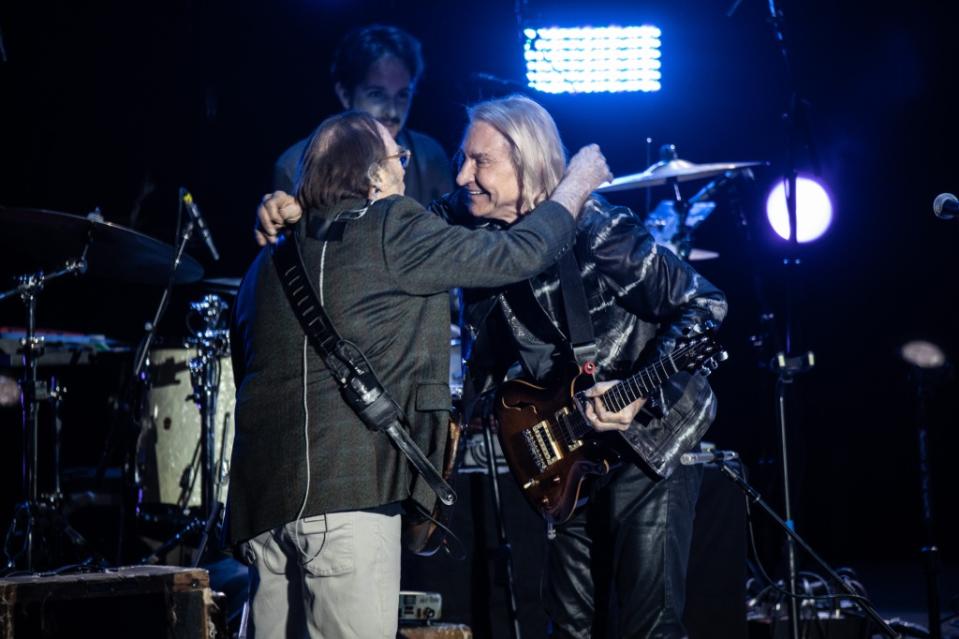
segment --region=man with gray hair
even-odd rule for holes
[[[610,622],[606,602],[615,601],[616,626],[623,637],[684,637],[685,576],[702,469],[684,466],[652,469],[627,446],[621,464],[589,484],[582,495],[588,500],[554,528],[548,546],[545,601],[557,637],[604,637]],[[648,405],[643,398],[614,413],[606,411],[598,396],[645,364],[671,352],[679,339],[692,325],[722,321],[727,309],[724,295],[671,252],[659,249],[637,215],[594,195],[585,202],[577,224],[574,254],[585,293],[597,351],[596,385],[588,391],[587,417],[596,431],[620,431],[631,445],[639,431],[657,438],[678,457],[691,433],[702,433],[715,414],[715,398],[702,375],[678,374],[671,379]],[[566,170],[565,152],[553,118],[540,105],[522,95],[479,103],[468,110],[469,122],[460,150],[456,192],[434,202],[430,208],[451,223],[501,233],[549,197]],[[473,343],[463,401],[481,398],[501,383],[516,362],[534,380],[549,380],[574,360],[557,263],[527,281],[497,289],[465,289],[466,323]],[[261,226],[268,232],[299,213],[279,199],[270,211],[259,211]]]

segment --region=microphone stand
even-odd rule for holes
[[[807,104],[798,94],[784,30],[784,15],[774,0],[767,0],[769,13],[768,21],[783,62],[786,80],[790,93],[787,112],[783,116],[787,131],[787,154],[784,175],[789,232],[789,249],[784,261],[786,285],[785,314],[785,349],[774,356],[772,366],[777,372],[776,397],[785,515],[784,525],[789,533],[786,542],[789,591],[796,592],[798,579],[795,526],[792,507],[789,465],[787,416],[789,412],[787,394],[796,377],[813,369],[815,361],[812,351],[794,353],[793,348],[798,329],[795,313],[794,291],[799,281],[798,270],[800,266],[796,202],[797,160],[800,137],[803,138],[816,174],[820,173],[818,158],[805,111]],[[790,639],[799,639],[799,608],[797,598],[790,598]]]
[[[176,273],[181,262],[184,250],[192,235],[194,228],[194,221],[187,215],[187,222],[179,235],[168,281],[160,300],[152,321],[147,323],[145,327],[147,331],[139,346],[134,366],[134,380],[147,382],[144,370],[150,349],[155,339],[158,325],[168,306],[170,296],[175,283]],[[178,211],[178,219],[182,219],[182,199]]]
[[[933,507],[931,460],[929,453],[929,436],[927,422],[928,417],[926,405],[934,372],[915,366],[911,376],[914,382],[917,402],[916,413],[920,484],[920,493],[925,544],[921,549],[926,579],[927,611],[929,635],[930,639],[941,639],[942,635],[940,613],[940,586],[939,573],[940,567],[939,550],[935,542],[935,523]]]
[[[784,531],[792,542],[802,548],[833,580],[844,592],[854,597],[857,604],[880,628],[883,634],[892,639],[901,639],[901,635],[891,628],[866,598],[858,593],[823,559],[808,544],[796,531],[789,521],[784,521],[763,499],[759,492],[753,487],[735,470],[727,463],[720,459],[716,461],[722,473],[737,485],[751,502],[760,506]],[[794,596],[790,596],[792,602],[798,599]],[[795,595],[795,591],[790,587],[789,592]],[[791,625],[796,627],[794,616]]]

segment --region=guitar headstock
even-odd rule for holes
[[[685,337],[678,342],[670,357],[677,369],[692,372],[698,372],[704,375],[708,375],[718,367],[719,363],[728,359],[728,354],[717,340],[715,335],[717,326],[714,322],[708,321],[703,324],[696,323],[686,331]]]

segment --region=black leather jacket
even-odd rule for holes
[[[657,245],[636,214],[626,207],[613,206],[595,194],[588,200],[579,219],[574,250],[581,271],[597,347],[598,380],[621,379],[672,350],[686,328],[710,320],[720,323],[728,310],[724,294],[666,248]],[[463,399],[477,396],[501,381],[510,365],[521,359],[527,374],[540,378],[548,376],[558,363],[572,360],[565,340],[566,324],[557,266],[553,266],[534,278],[504,289],[464,290],[466,327],[474,340]],[[680,455],[696,446],[715,416],[716,400],[704,376],[681,373],[673,377],[639,415],[624,437],[658,475],[668,476],[676,466]],[[471,217],[457,192],[433,203],[432,209],[452,223],[500,228],[493,223]]]

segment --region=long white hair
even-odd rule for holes
[[[528,212],[550,196],[563,177],[566,167],[566,154],[554,120],[543,107],[528,97],[521,95],[512,95],[478,103],[468,108],[469,125],[482,121],[491,126],[506,138],[511,148],[511,158],[517,173],[520,187],[519,214]]]

